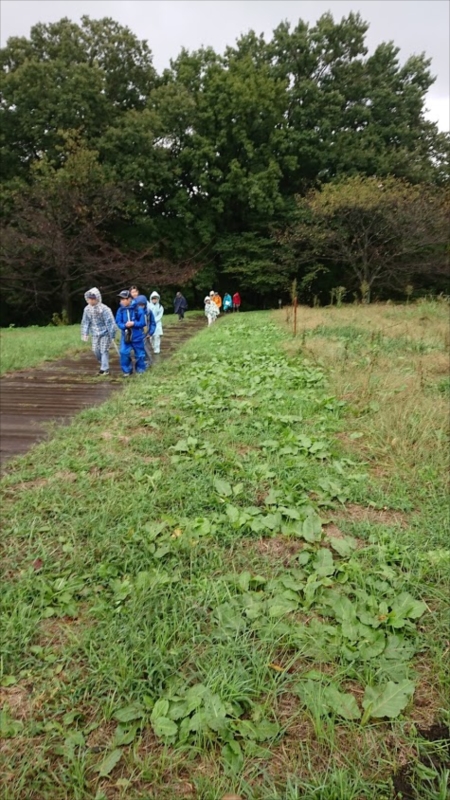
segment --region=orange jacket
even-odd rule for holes
[[[222,298],[219,296],[221,295],[214,295],[212,298],[213,302],[216,304],[219,309],[219,311],[222,305]]]

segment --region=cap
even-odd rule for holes
[[[131,295],[129,290],[124,290],[119,293],[118,297],[123,298],[121,299],[126,299],[130,298]]]
[[[95,299],[97,300],[98,298],[96,294],[92,292],[87,292],[85,295],[86,298],[89,299]]]

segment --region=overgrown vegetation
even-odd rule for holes
[[[294,800],[305,795],[328,800],[392,799],[394,775],[406,764],[414,798],[445,798],[448,769],[444,743],[426,744],[420,734],[431,725],[449,726],[446,708],[449,686],[446,621],[450,556],[446,526],[447,403],[439,388],[448,344],[444,337],[445,309],[434,302],[418,306],[359,309],[301,310],[298,338],[267,314],[234,315],[200,334],[171,362],[142,377],[102,407],[83,412],[70,427],[11,465],[3,479],[3,607],[2,746],[9,767],[0,777],[10,800],[71,797],[78,798],[188,798],[219,800],[227,791],[252,800]]]

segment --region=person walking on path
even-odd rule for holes
[[[122,334],[120,349],[120,360],[123,376],[128,377],[133,373],[133,366],[131,356],[131,350],[134,350],[135,362],[135,370],[137,374],[143,373],[147,369],[144,342],[144,338],[145,316],[142,309],[132,299],[130,291],[124,290],[119,294],[120,302],[120,306],[116,315],[116,323]]]
[[[241,298],[239,292],[236,292],[233,296],[233,311],[235,311],[239,312],[241,304]]]
[[[213,295],[212,300],[216,305],[219,311],[219,313],[222,307],[222,299],[218,292],[214,292]]]
[[[141,309],[144,314],[145,319],[144,338],[144,347],[148,366],[152,366],[152,357],[151,338],[154,334],[156,329],[156,322],[150,304],[144,295],[138,295],[135,301],[137,306]]]
[[[208,321],[208,326],[215,322],[220,313],[219,309],[215,303],[209,297],[205,297],[205,315]]]
[[[183,295],[178,291],[174,299],[174,310],[178,317],[180,321],[184,319],[184,315],[187,310],[188,306],[187,302]]]
[[[151,338],[152,347],[155,354],[159,354],[161,346],[161,336],[163,335],[162,318],[164,314],[164,308],[160,303],[160,296],[155,290],[150,296],[150,303],[152,312],[155,320],[156,326],[155,331]]]
[[[230,294],[229,293],[225,293],[223,300],[223,312],[226,313],[230,312],[232,309],[232,299]]]
[[[90,334],[92,338],[92,350],[99,363],[99,375],[109,375],[109,350],[116,333],[116,325],[112,311],[108,306],[102,303],[102,299],[100,291],[95,287],[87,291],[84,295],[87,305],[84,311],[81,324],[81,336],[83,341],[87,342]]]

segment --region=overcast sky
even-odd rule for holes
[[[176,57],[183,46],[189,50],[209,45],[219,52],[238,38],[240,34],[252,29],[269,37],[274,28],[284,19],[294,24],[300,19],[313,23],[325,12],[331,11],[335,19],[339,20],[351,11],[358,12],[370,25],[366,40],[370,51],[381,41],[393,41],[400,49],[400,56],[403,61],[410,55],[425,52],[432,60],[432,72],[437,78],[427,98],[428,115],[443,130],[450,130],[449,86],[450,65],[449,54],[449,0],[0,0],[1,45],[11,36],[28,35],[31,26],[38,22],[53,22],[65,16],[77,22],[83,14],[95,18],[108,16],[131,28],[139,38],[147,40],[154,56],[154,64],[158,71],[169,65],[170,58]]]

